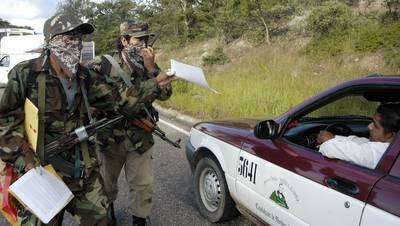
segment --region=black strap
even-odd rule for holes
[[[87,95],[87,91],[85,86],[84,81],[83,81],[79,79],[79,82],[80,86],[83,99],[85,108],[87,112],[90,123],[93,123],[94,122],[90,111],[90,106]]]
[[[112,75],[115,73],[124,81],[128,88],[132,87],[133,85],[129,77],[112,56],[108,55],[103,55],[104,58],[110,63],[112,67],[110,73]]]
[[[93,119],[90,111],[90,107],[87,96],[87,91],[83,80],[80,79],[79,81],[81,90],[81,92],[83,99],[83,104],[86,109],[86,110],[90,123],[94,123],[94,119]],[[92,167],[90,156],[88,148],[88,144],[87,141],[84,141],[80,143],[80,149],[82,152],[82,156],[85,167],[87,169]],[[80,116],[82,122],[84,120],[84,116],[83,105],[80,110]],[[80,159],[76,159],[76,161],[81,161],[80,160]],[[76,165],[78,165],[77,162],[76,163]]]
[[[41,161],[44,162],[46,161],[45,156],[44,144],[45,132],[45,102],[46,80],[46,76],[43,72],[38,75],[38,111],[39,109],[38,118],[38,136],[37,147],[36,149],[38,154]]]

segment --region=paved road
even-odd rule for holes
[[[160,139],[156,138],[156,143],[154,147],[154,168],[156,180],[154,203],[154,207],[150,217],[151,225],[156,226],[191,225],[191,226],[204,225],[214,225],[206,221],[199,213],[197,209],[193,193],[192,175],[183,150],[178,150],[161,141]],[[116,216],[118,219],[118,225],[131,225],[131,218],[127,210],[130,199],[128,195],[128,191],[124,175],[121,174],[119,180],[120,191],[117,198],[116,206]],[[181,138],[184,145],[187,141],[187,136],[160,123],[160,127],[167,133],[169,137],[176,139]],[[248,220],[241,216],[232,221],[217,225],[250,225]],[[76,225],[70,215],[65,216],[64,225]],[[9,225],[4,219],[0,219],[0,225]]]
[[[183,225],[214,225],[207,222],[199,213],[195,202],[192,179],[192,175],[183,150],[179,150],[172,147],[159,139],[156,139],[156,144],[154,147],[154,169],[156,177],[156,183],[154,201],[154,207],[150,217],[152,225],[156,226]],[[117,209],[116,214],[119,225],[130,225],[130,217],[127,211],[128,204],[126,183],[122,174],[119,179],[119,185],[122,188],[118,195],[116,207]],[[160,127],[174,140],[180,138],[182,139],[182,144],[186,144],[188,138],[184,135],[159,122]],[[250,225],[247,219],[243,217],[239,217],[233,221],[217,225]]]

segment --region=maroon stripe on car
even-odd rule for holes
[[[240,119],[242,120],[228,121],[202,122],[194,126],[194,128],[207,134],[218,139],[230,144],[236,147],[241,148],[243,140],[250,135],[253,134],[253,129],[255,125],[259,120],[251,119]]]

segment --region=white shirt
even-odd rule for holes
[[[354,136],[345,137],[336,135],[334,138],[327,141],[320,145],[320,153],[325,156],[329,158],[334,158],[343,160],[351,162],[355,164],[363,166],[369,168],[374,169],[377,165],[382,156],[388,147],[390,143],[384,142],[373,142],[366,138]]]

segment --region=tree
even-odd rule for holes
[[[353,27],[354,17],[352,10],[348,6],[343,3],[340,3],[336,1],[330,1],[325,3],[321,6],[317,7],[312,10],[310,15],[308,18],[307,29],[312,32],[314,36],[320,36],[328,34],[334,31],[339,31],[343,32],[348,30],[348,28]]]
[[[96,31],[93,38],[100,53],[110,52],[115,49],[115,41],[118,37],[120,24],[125,21],[129,19],[133,19],[139,17],[135,14],[135,10],[137,5],[133,2],[129,0],[118,0],[116,1],[107,1],[97,4],[89,18],[89,22],[95,25]]]
[[[60,1],[57,7],[57,12],[61,12],[70,16],[89,19],[88,18],[88,17],[93,16],[93,9],[97,5],[89,0],[65,0],[61,2]]]
[[[193,28],[195,27],[195,19],[193,5],[195,2],[195,0],[154,0],[152,4],[148,5],[147,12],[151,12],[152,16],[147,18],[147,20],[151,25],[152,28],[162,34],[163,39],[170,39],[179,44],[183,44],[185,43],[194,36]]]
[[[395,20],[399,20],[400,18],[400,0],[386,0],[384,1],[386,5],[389,10],[389,14],[391,14]]]
[[[6,20],[0,19],[0,28],[7,28],[11,26],[11,24]]]
[[[34,30],[32,27],[26,25],[24,26],[20,26],[11,24],[9,21],[5,20],[4,20],[0,18],[0,28],[20,28]]]

